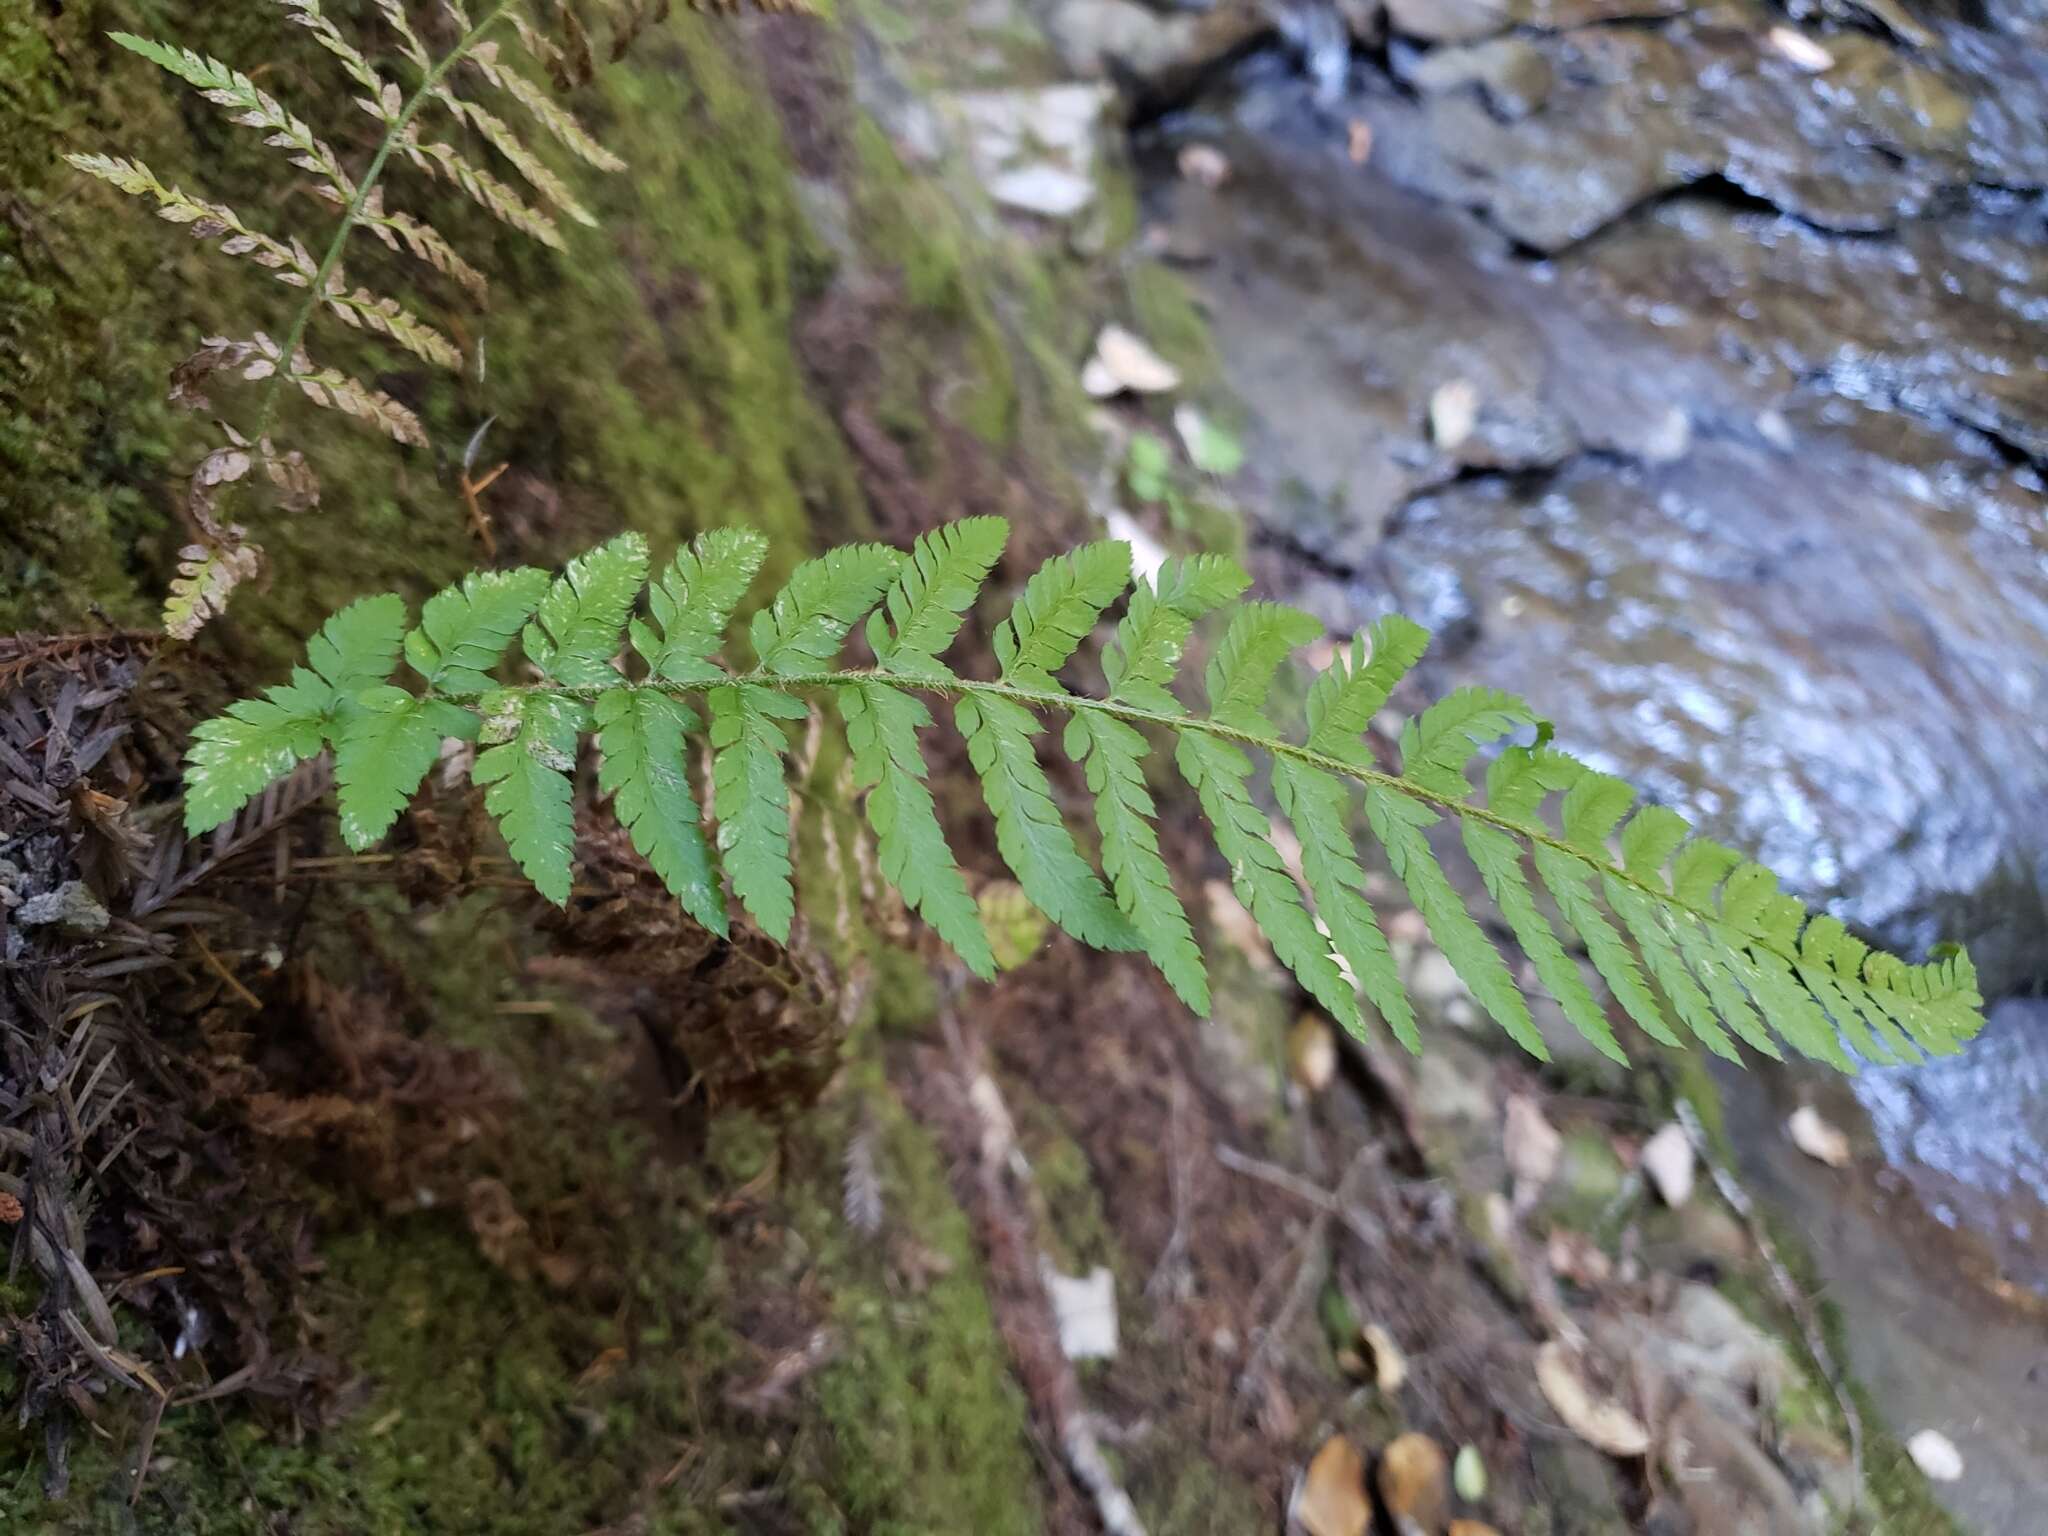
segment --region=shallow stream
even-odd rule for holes
[[[1331,49],[1331,26],[1302,26],[1316,56],[1268,51],[1142,133],[1156,236],[1205,299],[1230,389],[1249,411],[1251,498],[1265,577],[1343,634],[1396,607],[1437,632],[1431,687],[1479,680],[1520,691],[1558,722],[1561,741],[1771,864],[1813,901],[1909,952],[1942,938],[1968,941],[2000,1006],[1986,1035],[1959,1061],[1867,1073],[1828,1105],[1869,1154],[1847,1202],[1783,1141],[1780,1109],[1826,1087],[1797,1077],[1736,1089],[1754,1174],[1806,1221],[1857,1339],[1858,1368],[1889,1400],[1978,1450],[1952,1504],[1986,1536],[2039,1529],[2028,1489],[2048,1455],[2048,1005],[2036,1000],[2048,970],[2048,104],[2048,23],[2013,8],[1839,7],[1839,23],[1806,25],[1828,67],[1770,41],[1785,16],[1760,4],[1393,4],[1392,32]],[[1174,175],[1175,151],[1192,140],[1217,146],[1232,170],[1219,187]],[[1870,1258],[1904,1244],[1915,1261],[1879,1276]]]

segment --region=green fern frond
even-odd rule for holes
[[[689,915],[722,938],[728,935],[728,919],[715,865],[700,828],[700,814],[690,783],[683,742],[701,726],[698,715],[681,702],[650,689],[616,687],[600,695],[594,708],[601,753],[600,791],[613,797],[614,812],[635,846]]]
[[[712,687],[708,692],[718,846],[735,893],[762,930],[782,943],[788,941],[795,910],[789,841],[789,792],[783,768],[787,742],[780,721],[807,718],[805,705],[772,688],[751,683],[729,683]]]
[[[588,724],[589,710],[583,702],[531,690],[505,689],[485,696],[480,737],[486,748],[477,754],[472,771],[473,782],[486,787],[485,807],[498,822],[514,860],[541,895],[557,906],[565,905],[570,891],[574,824],[570,776],[580,735]]]
[[[688,549],[679,550],[672,564],[650,588],[648,597],[654,628],[635,618],[629,627],[632,643],[656,679],[679,684],[701,683],[721,678],[724,672],[709,659],[721,645],[728,622],[767,555],[767,540],[752,530],[724,529],[700,534]]]
[[[849,546],[804,563],[749,626],[756,669],[735,674],[715,659],[767,546],[756,534],[706,534],[646,588],[646,546],[629,534],[579,558],[554,582],[534,570],[472,576],[432,598],[409,633],[397,598],[362,602],[331,619],[288,682],[198,728],[187,764],[187,826],[214,827],[323,744],[335,746],[345,837],[358,847],[386,829],[449,736],[481,735],[475,774],[520,866],[550,901],[568,897],[572,854],[571,774],[582,733],[595,725],[603,760],[598,782],[637,847],[692,916],[723,933],[726,883],[764,931],[786,940],[796,916],[786,730],[821,699],[837,704],[884,877],[975,973],[993,974],[996,955],[937,815],[920,738],[934,723],[922,695],[948,698],[995,826],[997,848],[1030,905],[1085,944],[1143,952],[1193,1009],[1209,1000],[1203,956],[1155,829],[1151,734],[1170,738],[1244,907],[1305,990],[1346,1029],[1363,1029],[1360,991],[1405,1044],[1420,1041],[1395,955],[1375,913],[1353,813],[1360,790],[1372,839],[1473,999],[1520,1045],[1540,1058],[1547,1048],[1509,963],[1444,866],[1431,832],[1454,824],[1496,916],[1569,1023],[1606,1055],[1622,1057],[1609,1012],[1568,946],[1575,938],[1618,1011],[1661,1043],[1689,1038],[1724,1056],[1791,1049],[1838,1066],[1955,1051],[1982,1025],[1976,975],[1960,950],[1915,966],[1870,947],[1782,892],[1772,874],[1549,745],[1550,728],[1513,697],[1481,688],[1453,693],[1408,723],[1399,774],[1377,767],[1364,733],[1424,648],[1416,626],[1390,617],[1341,652],[1308,689],[1306,743],[1285,738],[1267,717],[1279,667],[1320,633],[1311,617],[1276,604],[1240,602],[1245,573],[1215,556],[1170,563],[1133,589],[1124,545],[1093,543],[1040,567],[992,636],[1000,677],[963,677],[941,659],[1000,557],[1008,527],[978,518],[923,536],[907,558],[879,545]],[[1105,880],[1078,847],[1037,750],[1046,715],[1066,717],[1064,740],[1093,797]],[[1195,624],[1224,607],[1230,613],[1207,669],[1208,715],[1191,715],[1174,688]],[[1105,696],[1071,694],[1057,677],[1129,588],[1125,610],[1102,653]],[[1273,797],[1301,843],[1299,884],[1254,788],[1259,758],[1270,762]],[[713,753],[715,839],[708,839],[685,764],[706,737]],[[492,676],[521,626],[539,680],[494,688]],[[875,668],[839,664],[847,634],[867,616]],[[419,689],[390,684],[401,640]],[[627,634],[645,670],[625,673],[618,657]],[[1483,792],[1472,787],[1473,760],[1490,751]]]

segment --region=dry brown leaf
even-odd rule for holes
[[[1288,1046],[1290,1071],[1295,1081],[1311,1094],[1322,1092],[1334,1078],[1338,1063],[1337,1049],[1333,1031],[1320,1017],[1311,1013],[1302,1015],[1290,1032]]]
[[[1376,1386],[1383,1394],[1392,1395],[1399,1392],[1407,1377],[1407,1363],[1404,1355],[1388,1331],[1378,1324],[1370,1323],[1361,1328],[1361,1339],[1370,1357]]]
[[[1823,1117],[1811,1105],[1799,1107],[1787,1120],[1786,1129],[1795,1146],[1804,1153],[1832,1168],[1844,1168],[1851,1160],[1851,1149],[1847,1135]]]
[[[1449,1505],[1449,1462],[1442,1449],[1427,1435],[1411,1432],[1402,1434],[1389,1444],[1381,1459],[1377,1480],[1381,1503],[1399,1536],[1434,1536],[1443,1528]]]
[[[1095,376],[1097,382],[1112,381],[1115,387],[1109,393],[1124,390],[1139,394],[1165,392],[1177,388],[1181,381],[1178,371],[1168,363],[1144,340],[1122,326],[1109,324],[1098,335],[1092,361],[1101,365]],[[1089,374],[1084,371],[1084,386],[1089,382]]]
[[[1675,1209],[1686,1204],[1694,1188],[1696,1163],[1695,1150],[1683,1127],[1675,1121],[1659,1129],[1643,1146],[1639,1154],[1638,1163],[1646,1178],[1667,1206]]]
[[[1646,1455],[1650,1442],[1648,1431],[1635,1415],[1616,1401],[1598,1396],[1585,1381],[1576,1363],[1561,1344],[1554,1340],[1542,1345],[1535,1358],[1536,1377],[1543,1394],[1568,1428],[1598,1449],[1617,1458]]]
[[[1359,1452],[1344,1436],[1334,1434],[1324,1443],[1307,1468],[1294,1510],[1295,1521],[1311,1536],[1364,1536],[1371,1521],[1371,1509],[1365,1487],[1365,1466]]]
[[[1373,132],[1370,124],[1362,118],[1351,118],[1347,125],[1347,156],[1354,166],[1363,166],[1370,157],[1373,144]]]

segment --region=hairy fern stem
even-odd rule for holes
[[[260,402],[257,437],[267,433],[275,410],[278,386],[291,374],[311,318],[324,301],[327,285],[392,153],[449,70],[469,55],[520,0],[501,0],[425,73],[414,92],[401,105],[362,175],[323,254],[306,297],[293,316],[283,341],[279,370],[270,377]]]

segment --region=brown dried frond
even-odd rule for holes
[[[593,228],[598,222],[563,182],[522,140],[508,124],[484,107],[444,86],[436,88],[435,98],[459,120],[473,129],[506,159],[547,200],[577,222]]]
[[[409,126],[401,150],[416,167],[431,174],[436,173],[457,186],[494,217],[547,246],[559,250],[565,248],[562,237],[552,218],[530,207],[495,177],[470,163],[453,146],[439,142],[421,142],[414,126]]]
[[[547,91],[512,67],[499,62],[497,44],[489,43],[477,47],[468,60],[491,85],[505,91],[523,106],[552,137],[589,164],[611,173],[626,170],[626,163],[593,138],[574,115],[554,101]]]
[[[96,154],[70,154],[65,157],[72,166],[131,195],[150,197],[157,203],[158,216],[170,223],[189,226],[195,238],[208,241],[222,237],[219,249],[225,255],[248,258],[273,271],[278,281],[294,287],[310,286],[318,266],[296,239],[287,244],[249,228],[234,210],[197,198],[174,186],[166,187],[143,161]]]
[[[359,222],[391,250],[403,249],[436,270],[456,279],[480,304],[488,300],[488,283],[483,274],[461,257],[437,230],[406,212],[385,209],[382,186],[372,188],[359,213]]]
[[[293,163],[319,176],[334,199],[343,202],[354,195],[354,184],[329,146],[315,135],[308,125],[242,73],[219,60],[179,46],[149,40],[124,33],[114,33],[115,40],[195,87],[204,98],[228,111],[236,124],[267,131],[266,144],[292,152]]]
[[[311,402],[370,422],[401,443],[422,447],[429,446],[425,430],[417,415],[382,391],[375,390],[338,370],[314,365],[302,348],[281,372]],[[280,361],[281,347],[261,331],[253,338],[274,369]],[[245,369],[244,378],[256,376]]]
[[[272,0],[288,12],[292,22],[311,31],[319,45],[338,60],[350,79],[370,92],[373,98],[381,100],[385,83],[362,54],[321,10],[318,0]]]
[[[461,371],[463,354],[447,337],[404,307],[395,298],[375,294],[360,286],[348,291],[338,270],[332,277],[325,301],[330,311],[349,326],[382,335],[423,360],[453,372]]]
[[[222,612],[233,589],[259,575],[262,564],[261,549],[246,541],[246,532],[237,525],[229,525],[218,543],[194,543],[181,548],[177,575],[171,582],[163,612],[163,628],[175,639],[191,639],[208,620]]]

